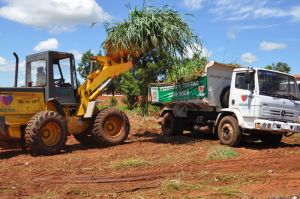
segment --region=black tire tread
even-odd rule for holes
[[[218,136],[221,144],[223,144],[232,147],[238,147],[242,140],[242,134],[240,130],[240,128],[236,119],[232,116],[224,116],[226,117],[222,118],[219,124],[218,129]],[[222,138],[221,133],[221,129],[223,125],[222,124],[227,121],[231,123],[234,132],[233,137],[231,140],[232,141],[224,141]]]
[[[104,146],[111,146],[120,144],[124,142],[127,138],[129,134],[130,130],[130,124],[129,120],[127,116],[124,112],[119,110],[115,108],[108,108],[101,111],[97,114],[92,132],[92,134],[94,138],[97,145]],[[112,139],[107,138],[103,132],[102,127],[103,123],[107,117],[114,114],[120,116],[123,120],[123,124],[122,126],[123,130],[122,135],[121,135],[116,139],[112,140]]]
[[[172,113],[168,112],[163,117],[161,128],[162,129],[162,133],[167,136],[175,136],[182,135],[184,130],[184,125],[183,121],[179,118],[176,118]],[[171,120],[171,125],[170,129],[166,129],[165,127],[166,123],[165,125],[167,119]]]
[[[65,146],[67,139],[67,126],[65,121],[63,117],[56,112],[52,111],[43,111],[36,114],[29,120],[25,129],[25,144],[26,148],[29,148],[33,154],[40,155],[51,155],[59,153]],[[58,122],[62,129],[62,136],[60,141],[59,144],[53,147],[46,147],[42,146],[42,144],[39,139],[39,129],[42,127],[43,123],[47,120],[56,120],[56,122]]]

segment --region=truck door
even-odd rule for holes
[[[238,109],[243,116],[246,122],[250,122],[254,118],[255,114],[255,102],[256,98],[255,97],[256,93],[255,88],[255,84],[254,71],[249,72],[245,71],[246,72],[236,72],[235,74],[235,78],[233,78],[234,83],[232,87],[231,86],[230,97],[230,108]]]

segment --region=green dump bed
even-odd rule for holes
[[[222,108],[220,102],[221,94],[224,89],[230,85],[232,73],[235,67],[236,66],[216,62],[212,61],[207,63],[203,75],[190,82],[174,84],[149,84],[149,99],[152,104],[157,105],[163,105],[171,103],[187,103],[199,105],[203,105],[211,107],[216,107],[218,110]]]
[[[187,82],[188,83],[168,84],[150,84],[150,101],[154,104],[163,104],[172,102],[189,101],[197,99],[197,100],[207,98],[208,91],[207,86],[207,78],[205,75],[204,77],[200,77],[193,81]]]

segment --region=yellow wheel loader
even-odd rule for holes
[[[84,144],[111,145],[121,144],[127,137],[130,129],[129,120],[125,113],[113,108],[108,108],[100,110],[97,106],[97,98],[105,87],[113,77],[117,76],[127,71],[133,67],[133,63],[129,61],[119,58],[115,61],[111,58],[107,56],[99,56],[91,58],[100,65],[100,69],[96,70],[91,69],[91,72],[83,84],[79,86],[77,78],[74,58],[73,54],[53,51],[48,51],[26,56],[25,87],[17,87],[18,83],[18,55],[14,53],[16,59],[15,82],[15,86],[8,88],[0,88],[0,148],[14,148],[18,146],[28,149],[34,154],[49,155],[59,153],[65,146],[67,140],[67,136],[71,134],[79,141]]]

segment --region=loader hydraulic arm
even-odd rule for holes
[[[87,114],[86,113],[90,102],[94,102],[100,94],[101,92],[109,81],[113,78],[119,76],[119,75],[128,71],[133,67],[133,63],[130,61],[121,61],[120,63],[116,63],[113,59],[107,56],[95,56],[97,57],[93,57],[90,59],[97,61],[97,63],[101,66],[100,69],[95,71],[88,75],[87,79],[86,80],[78,89],[78,93],[77,93],[80,98],[80,104],[79,108],[77,112],[77,116],[83,116],[88,117],[91,115],[86,116]]]

